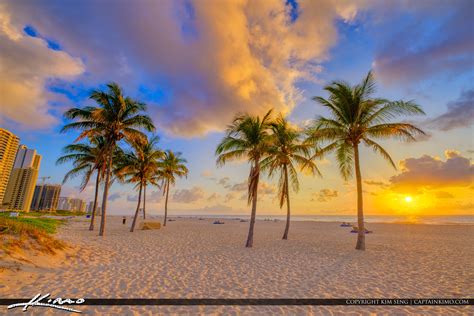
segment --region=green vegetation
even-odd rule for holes
[[[227,129],[226,134],[216,149],[217,163],[220,167],[229,161],[246,159],[251,164],[248,180],[248,205],[252,204],[249,232],[247,238],[246,247],[252,247],[253,243],[254,228],[256,216],[258,187],[260,177],[261,165],[262,159],[267,155],[269,146],[271,145],[271,126],[272,122],[270,109],[261,119],[259,116],[252,116],[248,114],[237,115]]]
[[[188,173],[188,169],[185,164],[187,163],[186,159],[182,158],[182,157],[180,152],[174,152],[170,150],[164,151],[164,157],[160,160],[159,164],[159,168],[157,177],[161,182],[161,187],[165,196],[165,213],[164,217],[163,226],[166,226],[167,218],[168,201],[170,186],[174,186],[177,177],[187,177]]]
[[[5,233],[20,234],[28,231],[32,229],[36,229],[44,232],[50,234],[56,233],[58,226],[64,223],[64,220],[60,220],[48,218],[32,217],[8,217],[3,215],[0,218],[0,232]]]
[[[10,255],[14,254],[16,249],[26,250],[32,248],[44,252],[54,254],[56,250],[65,248],[65,244],[50,235],[53,234],[57,231],[58,226],[64,223],[64,221],[55,219],[35,217],[25,217],[21,215],[18,217],[9,217],[9,212],[0,213],[0,235],[2,241],[0,245],[0,257],[5,254]]]
[[[102,204],[102,214],[99,232],[99,236],[103,236],[105,232],[106,214],[108,195],[112,174],[114,167],[113,162],[114,154],[121,142],[125,142],[132,146],[135,144],[144,144],[148,138],[142,131],[152,132],[156,130],[150,117],[145,114],[146,109],[146,105],[131,98],[124,96],[122,89],[117,83],[109,83],[107,86],[107,91],[95,90],[90,95],[90,99],[94,100],[98,106],[86,106],[82,108],[73,108],[69,110],[64,114],[65,118],[72,121],[62,128],[62,132],[73,130],[80,131],[80,136],[75,140],[90,139],[96,137],[103,137],[106,141],[106,145],[103,152],[103,158],[105,162],[104,186]]]
[[[342,81],[335,81],[323,88],[329,93],[328,99],[318,96],[312,99],[329,110],[330,115],[326,117],[321,116],[314,121],[313,125],[308,131],[308,137],[307,141],[316,145],[321,142],[327,142],[326,147],[316,151],[316,156],[322,157],[331,152],[335,152],[341,175],[346,180],[350,178],[355,170],[357,193],[358,236],[356,250],[365,250],[365,234],[363,208],[363,200],[362,177],[360,167],[359,147],[361,143],[370,148],[376,153],[380,155],[396,169],[395,164],[386,150],[374,140],[394,138],[404,141],[414,141],[416,136],[425,132],[411,124],[404,122],[392,122],[395,118],[402,115],[411,116],[425,114],[420,106],[412,101],[392,101],[382,98],[373,97],[375,90],[375,79],[370,71],[362,82],[354,86]]]
[[[64,183],[70,178],[82,175],[83,177],[80,188],[81,192],[85,189],[94,173],[96,173],[95,188],[94,203],[89,230],[94,230],[95,215],[97,206],[99,187],[100,183],[105,176],[106,166],[106,157],[107,143],[105,138],[101,136],[89,138],[90,144],[86,143],[72,144],[68,145],[63,149],[64,155],[57,160],[56,164],[63,164],[71,161],[74,167],[64,176],[63,183]],[[114,155],[115,161],[120,152],[117,151]]]
[[[43,211],[45,212],[38,212],[34,211],[26,212],[18,212],[20,217],[24,216],[29,217],[33,217],[54,216],[82,216],[86,215],[86,212],[77,211],[61,210],[58,210],[50,212]],[[8,211],[6,212],[0,212],[0,216],[7,217],[9,217],[10,212]]]
[[[127,152],[123,155],[123,159],[117,164],[116,175],[121,181],[128,183],[134,183],[139,190],[138,195],[138,201],[130,232],[133,232],[135,227],[141,203],[142,196],[143,194],[143,218],[146,219],[146,201],[146,185],[149,183],[154,185],[158,185],[156,176],[159,171],[160,161],[164,156],[164,152],[156,147],[159,139],[157,136],[153,136],[147,140],[145,144],[134,144],[133,151]]]
[[[261,161],[262,170],[267,171],[270,177],[279,173],[278,196],[282,208],[286,201],[287,211],[286,225],[282,239],[287,241],[289,232],[290,220],[290,184],[295,192],[299,191],[298,169],[302,171],[306,170],[309,174],[322,176],[317,166],[310,157],[312,149],[312,145],[302,141],[301,133],[296,127],[292,127],[288,121],[281,115],[271,124],[271,143],[268,149],[268,156]]]

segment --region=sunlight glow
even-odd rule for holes
[[[407,196],[404,198],[405,202],[410,203],[413,201],[413,200],[411,196]]]

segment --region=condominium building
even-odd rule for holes
[[[1,206],[9,179],[15,160],[19,144],[19,137],[18,137],[9,131],[2,128],[0,128],[0,206]]]
[[[94,202],[92,201],[90,201],[87,206],[87,212],[88,214],[92,214],[94,207]],[[96,212],[95,215],[99,215],[100,217],[101,213],[101,207],[99,202],[96,208]]]
[[[59,199],[58,210],[64,210],[80,212],[85,212],[86,210],[86,202],[81,199],[76,198],[64,197],[60,197]]]
[[[53,184],[39,184],[41,185],[36,185],[32,202],[31,207],[32,210],[41,211],[50,211],[48,212],[54,211],[58,209],[59,198],[61,190],[61,185]]]
[[[41,160],[41,156],[36,153],[36,150],[30,149],[23,145],[21,145],[17,152],[13,168],[5,192],[2,206],[8,209],[28,212],[30,209]]]

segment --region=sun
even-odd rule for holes
[[[404,198],[405,202],[410,203],[414,200],[413,199],[411,196],[407,196]]]

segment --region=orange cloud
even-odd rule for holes
[[[389,179],[395,190],[400,189],[412,188],[417,189],[443,187],[466,187],[472,184],[474,179],[474,167],[469,158],[463,157],[458,151],[450,150],[446,150],[445,153],[446,160],[444,161],[438,158],[427,155],[417,158],[408,158],[400,161],[400,165],[401,173]]]
[[[17,123],[26,128],[44,128],[56,122],[56,118],[49,112],[51,108],[47,103],[54,98],[45,89],[46,81],[53,78],[70,79],[84,72],[84,66],[81,60],[77,59],[62,51],[56,51],[49,48],[45,40],[24,35],[20,26],[13,24],[10,15],[3,6],[0,6],[0,89],[1,100],[0,124],[10,121]]]
[[[356,14],[359,6],[350,1],[330,0],[298,0],[299,18],[291,21],[290,8],[283,0],[252,1],[248,0],[230,1],[213,1],[211,6],[207,1],[165,1],[136,3],[131,11],[129,4],[120,1],[112,6],[105,1],[86,1],[64,5],[30,2],[26,5],[20,1],[9,2],[8,6],[18,23],[31,24],[41,32],[57,40],[69,51],[87,60],[87,70],[94,83],[112,80],[129,84],[141,84],[144,77],[158,87],[165,86],[169,97],[164,99],[159,106],[150,106],[153,117],[159,126],[176,135],[194,136],[222,130],[236,112],[247,112],[260,115],[270,108],[286,113],[290,112],[302,95],[296,84],[302,80],[315,80],[321,69],[320,63],[328,58],[329,49],[337,42],[336,19],[351,20]],[[53,73],[52,76],[62,77],[64,73]],[[76,69],[65,74],[80,72]]]

